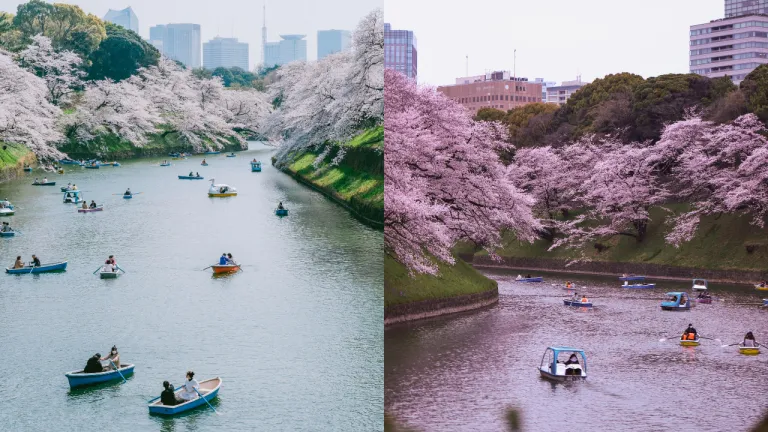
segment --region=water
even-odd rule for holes
[[[759,356],[743,356],[736,347],[722,348],[724,344],[739,342],[747,331],[752,330],[759,342],[768,343],[768,311],[757,305],[765,295],[746,286],[730,287],[710,283],[710,292],[723,300],[695,307],[689,312],[662,311],[659,306],[667,291],[690,291],[691,283],[659,281],[656,290],[625,290],[615,278],[572,276],[579,294],[586,293],[595,306],[593,310],[563,307],[565,275],[545,275],[545,282],[537,284],[514,282],[517,272],[494,271],[486,274],[499,281],[499,304],[486,310],[396,327],[385,331],[385,406],[399,421],[423,431],[504,431],[504,410],[511,405],[520,409],[524,431],[566,430],[570,432],[597,430],[647,431],[742,431],[756,424],[768,406],[765,348]],[[588,380],[557,385],[540,378],[537,368],[547,346],[567,345],[587,351]],[[699,347],[681,348],[676,340],[690,322],[700,334],[723,341],[702,340]]]
[[[39,171],[0,186],[0,197],[6,197],[19,208],[15,217],[4,218],[24,234],[0,241],[0,262],[9,267],[18,254],[27,262],[34,252],[45,262],[69,260],[65,273],[15,276],[0,274],[0,373],[5,377],[1,388],[0,430],[47,430],[55,420],[56,430],[82,430],[107,427],[112,430],[353,431],[383,430],[383,286],[382,233],[361,225],[343,209],[269,165],[270,148],[253,142],[250,150],[228,159],[224,154],[206,157],[209,167],[200,166],[201,157],[173,161],[172,167],[157,167],[161,159],[140,159],[93,171],[66,165],[66,175],[47,175],[58,182],[56,187],[34,187],[30,184]],[[215,406],[221,417],[204,407],[184,417],[165,419],[149,415],[145,402],[160,395],[163,379],[180,386],[188,369],[195,370],[198,381],[218,376],[224,381]],[[122,363],[136,363],[135,375],[126,383],[70,392],[64,373],[81,368],[96,351],[104,355],[114,343],[120,350]],[[75,182],[87,200],[105,204],[105,212],[78,215],[73,204],[63,204],[59,186]],[[191,170],[238,188],[238,197],[208,198],[208,180],[177,180]],[[229,252],[244,265],[243,272],[225,278],[213,278],[210,270],[201,270],[217,261],[222,252]],[[112,253],[128,273],[116,280],[101,280],[91,273]],[[290,211],[288,218],[274,216],[274,209],[280,200]],[[249,161],[255,157],[264,162],[262,173],[251,173]],[[128,187],[141,194],[128,201],[118,196]]]

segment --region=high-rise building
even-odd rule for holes
[[[264,65],[266,67],[272,67],[276,65],[280,65],[280,42],[266,42],[264,45],[264,58],[265,56]]]
[[[546,81],[542,78],[535,78],[534,82],[542,85],[542,102],[547,102],[547,88],[550,87],[555,86],[558,84],[556,82],[552,82]]]
[[[689,63],[691,72],[713,78],[717,77],[728,76],[738,85],[750,72],[762,64],[768,63],[768,16],[755,14],[715,20],[705,24],[690,26],[690,42]]]
[[[238,67],[244,70],[249,70],[249,48],[247,43],[239,42],[237,38],[222,38],[218,36],[203,44],[203,66],[207,69],[212,70],[221,67],[229,68],[234,67]]]
[[[317,33],[317,59],[319,60],[333,53],[344,51],[351,48],[351,40],[352,36],[350,31],[342,30],[319,30]]]
[[[562,82],[561,86],[548,86],[546,92],[547,96],[546,103],[556,103],[563,106],[571,96],[574,93],[582,87],[588,84],[588,83],[582,81],[580,76],[575,80]]]
[[[122,10],[115,10],[109,9],[103,20],[116,24],[133,31],[138,34],[139,30],[138,18],[130,6]]]
[[[729,18],[753,14],[768,14],[768,0],[725,0],[725,17]]]
[[[390,24],[386,23],[384,25],[385,59],[385,68],[395,70],[413,79],[417,79],[417,41],[413,31],[405,30],[392,30]]]
[[[279,41],[280,61],[280,66],[294,61],[307,61],[307,41],[304,39],[306,35],[294,35],[280,35],[282,40]]]
[[[456,84],[438,87],[437,91],[458,102],[474,114],[481,108],[494,108],[502,110],[508,110],[536,102],[541,102],[541,92],[542,87],[540,83],[529,82],[527,78],[511,77],[510,71],[496,71],[485,75],[457,78]]]
[[[200,25],[194,24],[183,23],[181,24],[171,24],[154,26],[150,28],[150,42],[156,47],[160,46],[162,54],[174,60],[179,61],[189,68],[199,68],[201,65],[201,34]]]

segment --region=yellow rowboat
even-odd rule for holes
[[[237,194],[237,192],[222,193],[210,193],[209,191],[209,197],[225,197],[236,196]]]
[[[686,340],[680,339],[680,345],[683,346],[699,346],[700,344],[700,339],[697,335],[696,339],[692,340]]]
[[[757,355],[761,352],[759,347],[745,347],[740,344],[739,345],[739,351],[741,354],[748,355]]]
[[[762,286],[759,285],[755,285],[755,289],[757,290],[764,291],[768,291],[768,285],[760,287]]]

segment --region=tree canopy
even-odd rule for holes
[[[62,50],[69,50],[86,57],[92,53],[106,37],[105,23],[97,17],[91,14],[87,14],[78,6],[60,3],[51,4],[40,0],[30,0],[29,2],[19,5],[17,9],[17,13],[13,19],[13,25],[20,35],[19,42],[24,45],[28,45],[34,36],[40,34],[49,38],[54,48]]]
[[[156,48],[139,37],[139,35],[132,31],[111,23],[106,24],[107,38],[102,41],[97,50],[92,53],[90,57],[91,65],[89,69],[89,79],[100,79],[109,78],[117,81],[125,79],[133,75],[141,68],[152,66],[157,64],[160,54]]]

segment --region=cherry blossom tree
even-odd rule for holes
[[[474,122],[464,108],[431,88],[417,86],[413,81],[394,71],[386,70],[385,75],[385,200],[385,247],[413,272],[436,274],[437,268],[434,259],[453,264],[451,249],[458,240],[468,240],[486,248],[492,256],[501,243],[501,230],[510,230],[521,240],[533,240],[540,225],[532,214],[533,198],[516,187],[511,172],[516,167],[503,165],[499,157],[500,152],[511,148],[505,141],[506,131],[500,123]]]
[[[27,48],[19,53],[19,60],[20,64],[45,80],[48,91],[47,99],[55,105],[62,105],[68,102],[71,94],[82,86],[82,80],[86,73],[81,69],[82,59],[72,51],[62,51],[58,52],[54,50],[50,39],[41,35],[33,36],[32,42]]]
[[[40,161],[47,161],[59,159],[62,155],[54,146],[64,138],[56,127],[56,120],[61,112],[59,108],[51,104],[46,98],[48,94],[48,89],[44,80],[21,68],[14,61],[9,53],[0,50],[0,141],[8,143],[16,143],[24,145],[34,152]]]

